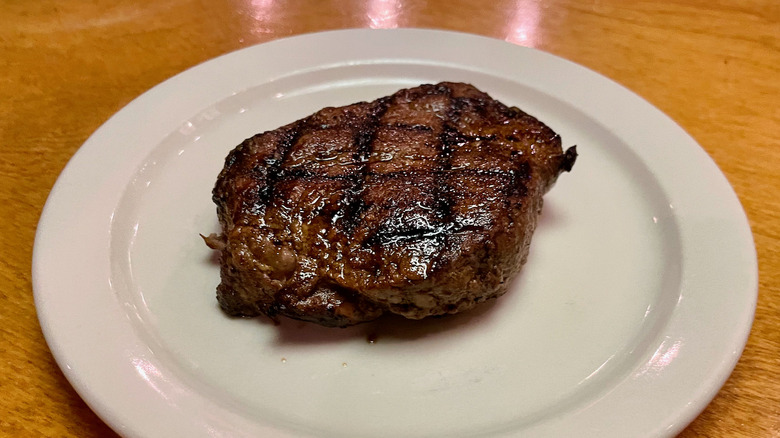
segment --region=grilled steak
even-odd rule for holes
[[[538,120],[516,108],[506,106],[466,83],[442,83],[401,90],[390,96],[337,108],[326,108],[306,118],[247,139],[229,154],[212,193],[223,233],[205,238],[210,247],[221,251],[221,283],[216,290],[219,303],[226,313],[239,316],[280,315],[330,326],[345,326],[367,321],[389,312],[415,319],[459,312],[506,292],[508,282],[525,261],[544,195],[562,171],[570,170],[577,156],[574,147],[564,152],[558,135]]]

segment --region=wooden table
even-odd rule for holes
[[[780,3],[773,0],[678,0],[666,2],[605,0],[499,1],[426,0],[318,1],[232,0],[217,1],[165,0],[66,2],[42,0],[26,2],[4,2],[0,9],[0,157],[0,298],[0,353],[0,436],[107,437],[114,433],[84,404],[59,371],[44,341],[36,318],[31,285],[32,244],[37,222],[47,196],[60,171],[87,137],[125,104],[160,81],[214,56],[280,37],[309,32],[348,27],[413,27],[440,28],[481,34],[548,51],[594,69],[634,90],[680,123],[716,161],[734,187],[748,215],[757,248],[760,270],[760,289],[755,322],[746,349],[732,376],[706,410],[682,433],[682,437],[780,437],[780,176]]]

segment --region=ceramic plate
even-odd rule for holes
[[[630,91],[583,67],[545,53],[473,35],[423,30],[349,30],[299,36],[243,49],[187,70],[140,96],[98,129],[71,160],[51,192],[39,225],[34,250],[33,272],[36,306],[47,342],[69,381],[94,411],[121,435],[144,437],[255,436],[422,437],[509,436],[652,437],[676,434],[703,409],[720,388],[739,358],[751,325],[757,293],[756,255],[748,223],[732,188],[705,152],[674,122]],[[219,230],[210,192],[227,152],[246,138],[306,116],[322,107],[374,99],[403,87],[446,80],[469,82],[509,105],[516,105],[544,121],[562,136],[565,147],[576,143],[580,156],[572,173],[564,174],[547,197],[527,264],[507,295],[466,314],[416,322],[390,318],[345,329],[330,329],[286,319],[277,326],[264,319],[231,319],[220,312],[215,297],[219,266],[198,235]]]

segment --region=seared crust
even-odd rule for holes
[[[558,135],[538,120],[516,108],[506,106],[468,84],[443,83],[402,90],[388,97],[338,108],[326,108],[306,118],[246,140],[229,154],[212,193],[223,233],[206,239],[210,247],[221,250],[221,283],[216,291],[219,303],[228,314],[247,316],[278,314],[331,326],[344,326],[370,320],[388,311],[412,318],[460,312],[506,292],[507,282],[525,261],[544,195],[562,171],[571,169],[577,154],[572,147],[564,153]]]

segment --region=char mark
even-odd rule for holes
[[[302,133],[307,120],[307,118],[296,123],[288,130],[284,134],[277,144],[275,152],[272,156],[265,161],[266,167],[266,183],[258,197],[258,203],[269,205],[277,194],[275,188],[277,184],[283,176],[284,172],[282,165],[287,158],[293,146]]]
[[[355,162],[360,163],[360,167],[358,171],[359,176],[350,190],[346,195],[346,201],[342,206],[342,211],[338,215],[344,218],[341,223],[344,231],[350,234],[356,229],[361,220],[367,204],[363,198],[366,179],[368,175],[368,161],[373,151],[373,147],[381,116],[388,110],[390,98],[383,98],[378,100],[372,111],[355,134],[354,140],[356,147],[354,158]]]
[[[443,243],[447,236],[457,231],[454,223],[445,223],[430,227],[415,228],[411,227],[405,228],[383,227],[364,241],[362,245],[366,247],[384,246],[409,242],[416,242],[422,240],[435,240]]]

